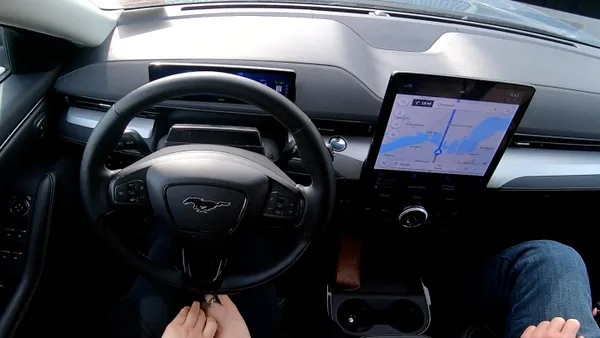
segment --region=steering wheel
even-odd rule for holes
[[[83,154],[80,171],[80,186],[83,206],[96,234],[111,252],[124,262],[147,278],[178,287],[207,292],[235,292],[257,286],[276,277],[296,262],[306,249],[317,231],[328,223],[334,206],[335,196],[335,176],[329,153],[317,129],[305,113],[281,94],[255,81],[234,75],[214,72],[192,72],[166,77],[146,84],[129,93],[110,108],[91,133]],[[141,111],[165,100],[196,94],[207,94],[238,99],[254,105],[269,113],[293,134],[303,163],[312,180],[309,186],[298,185],[265,156],[233,147],[199,144],[166,147],[121,170],[113,171],[106,168],[105,161],[116,145],[130,121]],[[162,266],[127,248],[105,225],[106,216],[121,208],[146,208],[162,221],[167,233],[180,243],[182,264],[180,268]],[[272,264],[258,271],[227,273],[227,253],[234,238],[244,240],[243,231],[255,231],[256,226],[267,222],[277,224],[287,229],[293,240],[284,254],[277,256]],[[210,253],[212,271],[207,274],[206,258]]]

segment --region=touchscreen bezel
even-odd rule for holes
[[[460,182],[477,185],[486,185],[497,167],[528,107],[535,92],[535,88],[527,85],[491,81],[472,78],[454,77],[428,74],[397,72],[390,77],[378,119],[367,159],[364,164],[361,177],[361,181],[376,176],[395,179],[399,179],[417,176],[422,179],[429,179],[433,182],[441,179],[445,180],[451,180],[455,183]],[[495,154],[483,176],[466,175],[415,171],[400,171],[375,169],[375,164],[385,133],[388,121],[392,112],[393,105],[397,94],[445,97],[482,101],[475,95],[476,91],[472,90],[466,92],[462,89],[467,86],[478,89],[494,89],[509,90],[520,93],[519,101],[510,103],[518,103],[519,107]],[[444,92],[425,92],[422,85],[428,83],[444,84]]]

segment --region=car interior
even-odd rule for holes
[[[88,1],[21,0],[0,5],[0,338],[27,337],[41,334],[106,336],[104,326],[138,277],[201,297],[204,293],[241,294],[266,284],[275,286],[286,337],[501,337],[503,318],[483,319],[474,304],[468,279],[487,258],[517,243],[539,239],[559,241],[576,249],[587,265],[594,301],[598,300],[600,264],[595,244],[596,198],[600,197],[600,47],[573,39],[460,18],[407,10],[294,2],[212,2],[139,5],[131,8],[103,9]],[[175,244],[176,264],[163,264],[147,257],[149,228],[156,227]],[[244,264],[250,256],[260,264]]]

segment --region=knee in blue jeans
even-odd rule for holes
[[[555,241],[547,240],[535,240],[533,241],[526,242],[514,247],[521,249],[522,255],[518,258],[527,260],[532,263],[549,268],[555,271],[578,271],[584,273],[587,277],[587,273],[584,261],[578,252],[571,247]]]

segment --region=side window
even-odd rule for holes
[[[4,36],[4,31],[2,27],[0,27],[0,82],[2,81],[9,72],[8,58],[8,54],[5,43]]]

